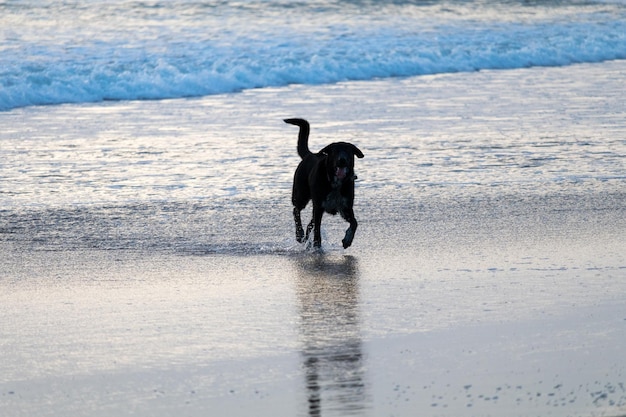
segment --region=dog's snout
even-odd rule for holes
[[[344,168],[348,166],[348,162],[346,158],[344,157],[340,157],[337,162],[337,167],[342,168]]]

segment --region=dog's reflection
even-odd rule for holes
[[[331,257],[319,254],[311,254],[296,258],[298,274],[297,281],[297,292],[300,314],[300,330],[302,341],[302,353],[306,382],[309,416],[322,416],[322,408],[346,415],[358,414],[367,407],[364,373],[365,368],[360,329],[358,270],[357,259],[349,256]]]

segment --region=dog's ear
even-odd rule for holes
[[[351,147],[355,156],[360,159],[364,157],[364,155],[361,150],[354,145],[352,144],[350,144]]]
[[[332,144],[328,145],[321,150],[320,151],[319,153],[326,155],[329,155],[327,154],[331,153],[331,149],[334,145],[335,144]]]

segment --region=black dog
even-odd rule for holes
[[[292,194],[293,211],[296,228],[296,238],[299,243],[308,239],[311,230],[314,229],[314,247],[321,248],[321,222],[324,211],[333,215],[339,213],[350,225],[342,242],[344,248],[350,247],[358,225],[353,212],[354,190],[354,157],[363,158],[363,154],[355,145],[344,142],[331,143],[316,154],[312,153],[308,147],[308,140],[310,129],[309,123],[303,119],[286,119],[285,122],[299,127],[299,133],[297,150],[302,160],[295,171]],[[301,211],[311,199],[313,203],[313,217],[307,228],[305,236],[301,221]]]

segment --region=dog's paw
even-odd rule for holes
[[[351,246],[354,236],[354,230],[351,228],[350,228],[346,231],[343,241],[342,239],[343,248],[346,249]]]

